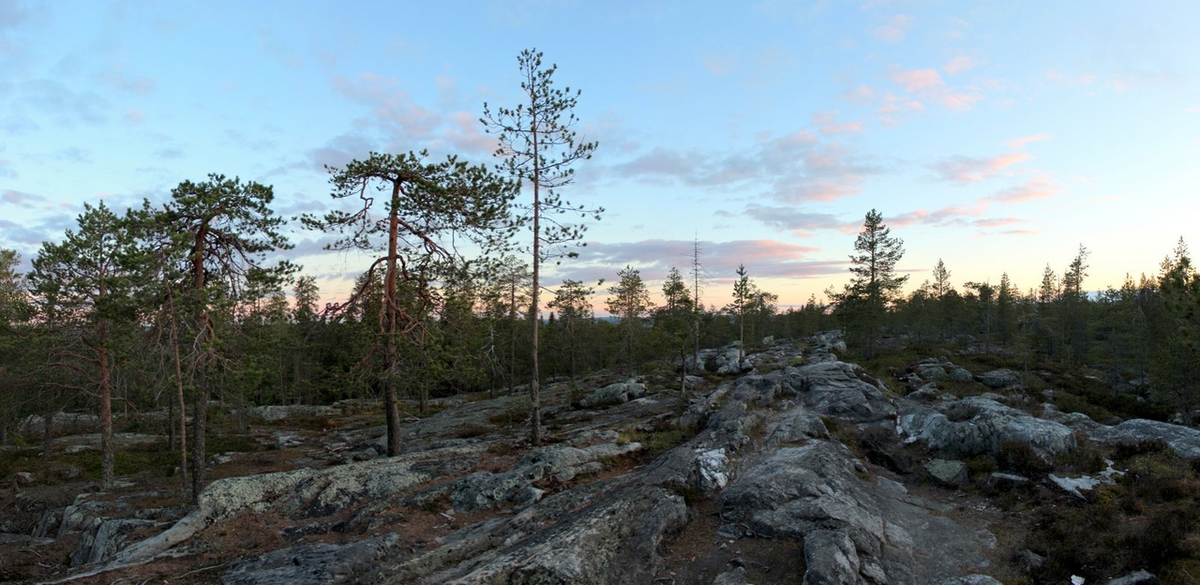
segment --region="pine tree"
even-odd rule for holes
[[[98,399],[101,428],[101,488],[107,491],[112,488],[115,481],[112,407],[113,399],[113,382],[119,331],[136,321],[136,306],[131,302],[138,275],[138,253],[126,221],[113,213],[102,203],[96,208],[85,203],[85,211],[78,219],[78,231],[67,231],[62,244],[45,243],[33,261],[33,270],[29,276],[34,295],[45,302],[53,302],[64,317],[62,339],[78,338],[79,343],[57,347],[52,365],[80,374],[86,382],[78,386],[65,384],[64,389],[79,391]]]
[[[425,163],[426,152],[402,155],[372,153],[365,161],[354,160],[341,169],[329,168],[334,200],[358,200],[360,204],[354,212],[335,210],[321,217],[306,216],[301,219],[308,228],[343,233],[343,237],[326,249],[382,252],[365,273],[373,277],[376,267],[384,265],[382,311],[376,345],[370,351],[383,357],[377,376],[383,386],[389,457],[400,453],[397,377],[401,375],[401,348],[404,338],[420,334],[422,319],[432,307],[428,276],[436,264],[452,257],[452,247],[447,247],[442,240],[464,235],[485,249],[492,249],[509,236],[508,207],[515,194],[515,184],[496,177],[483,166],[472,166],[451,156],[441,163]],[[381,205],[387,221],[379,221],[374,197],[365,196],[369,188],[382,190],[388,195]],[[347,306],[357,304],[371,288],[369,279],[354,292]],[[415,305],[401,298],[401,283],[414,284],[409,293],[417,296]]]
[[[520,86],[526,101],[513,108],[500,108],[493,111],[486,102],[481,120],[487,132],[497,134],[500,146],[494,154],[504,161],[502,166],[516,180],[530,185],[534,196],[528,217],[532,227],[532,283],[530,304],[531,340],[531,438],[535,445],[541,443],[540,377],[538,360],[540,311],[539,304],[541,263],[552,255],[563,254],[561,247],[581,240],[585,225],[563,223],[557,218],[564,214],[577,214],[582,217],[591,216],[598,220],[603,209],[589,209],[566,202],[556,190],[571,183],[574,178],[574,163],[589,159],[597,146],[597,142],[578,142],[574,128],[578,121],[573,112],[581,91],[555,88],[553,78],[558,65],[543,68],[543,53],[530,49],[517,56],[521,79]]]

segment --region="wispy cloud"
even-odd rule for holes
[[[1028,180],[1022,184],[999,191],[989,199],[995,201],[1011,203],[1039,200],[1052,198],[1062,193],[1064,187],[1047,178],[1041,177]]]
[[[27,208],[39,207],[45,204],[47,200],[43,196],[10,189],[0,192],[0,203]]]
[[[770,206],[753,203],[746,206],[744,214],[770,227],[791,232],[795,235],[801,237],[810,237],[814,231],[838,229],[845,224],[837,216],[830,214],[804,212],[790,206]]]
[[[951,75],[956,75],[978,67],[980,63],[970,57],[961,55],[954,57],[943,66],[942,70]]]
[[[966,184],[986,180],[999,174],[1012,165],[1031,159],[1027,153],[1018,152],[993,157],[981,158],[962,156],[951,157],[938,162],[929,167],[938,174],[938,179],[959,184]]]
[[[38,79],[25,82],[18,86],[18,91],[22,101],[29,106],[55,118],[59,123],[69,127],[78,123],[97,124],[105,121],[107,117],[105,112],[108,108],[108,101],[92,92],[77,92],[58,80]]]
[[[819,249],[773,240],[762,239],[719,242],[699,241],[701,253],[700,260],[710,281],[731,282],[738,264],[745,264],[752,277],[759,278],[779,277],[784,278],[816,277],[845,271],[845,262],[814,261],[807,258],[818,253]],[[683,269],[690,264],[694,242],[689,240],[666,240],[653,239],[633,242],[591,244],[581,249],[579,259],[568,266],[556,267],[555,275],[586,281],[602,278],[612,281],[618,267],[630,265],[641,270],[643,278],[654,282],[664,277],[672,266]]]
[[[817,128],[820,133],[827,136],[838,134],[851,133],[856,133],[862,131],[863,125],[858,122],[839,122],[837,119],[837,112],[818,112],[813,114],[812,119],[812,125]]]
[[[1009,148],[1015,150],[1020,150],[1026,145],[1032,143],[1050,140],[1051,136],[1047,134],[1037,134],[1033,135],[1028,135],[1010,141],[1006,143]]]
[[[876,38],[882,41],[892,43],[897,43],[903,41],[906,37],[908,29],[912,26],[914,19],[910,16],[902,14],[891,16],[887,23],[874,29],[873,33]]]
[[[733,72],[736,67],[737,62],[735,57],[725,54],[709,54],[701,57],[701,63],[705,70],[716,75],[723,76],[728,75]]]
[[[746,186],[767,185],[765,194],[780,202],[829,201],[859,193],[866,178],[882,171],[850,147],[838,141],[823,139],[806,128],[785,135],[761,138],[756,144],[740,151],[715,153],[692,150],[687,151],[658,147],[611,167],[608,171],[610,175],[657,184],[677,184],[706,189],[719,189],[731,186]]]
[[[958,111],[966,111],[972,109],[975,103],[983,99],[983,94],[977,91],[955,89],[948,86],[937,71],[933,69],[897,70],[890,75],[892,82],[900,86],[908,93],[914,94],[924,100],[937,103],[946,108]]]

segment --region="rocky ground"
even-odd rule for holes
[[[1200,458],[1200,430],[1139,419],[1101,422],[1031,400],[1018,374],[1005,370],[970,371],[943,358],[915,363],[885,382],[836,357],[845,347],[830,333],[801,342],[773,344],[743,359],[729,350],[707,353],[713,376],[690,379],[685,397],[670,380],[590,380],[588,384],[552,383],[544,393],[548,442],[537,448],[525,443],[527,410],[524,398],[475,396],[438,402],[438,413],[405,421],[404,454],[386,458],[378,409],[357,402],[317,408],[256,408],[237,448],[214,459],[213,480],[194,509],[179,505],[174,478],[154,467],[122,476],[120,490],[101,494],[65,462],[16,471],[0,491],[0,579],[8,582],[297,584],[310,583],[889,583],[928,584],[1038,582],[1050,551],[1027,535],[1046,522],[1039,509],[1095,500],[1098,487],[1120,481],[1121,464],[1068,465],[1074,454],[1156,442],[1186,461]],[[1155,583],[1151,574],[1082,567],[1092,582]],[[125,434],[126,450],[152,450],[161,437]],[[62,438],[58,451],[92,449],[86,435]]]

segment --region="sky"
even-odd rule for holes
[[[846,284],[854,240],[868,211],[876,208],[906,251],[897,269],[910,276],[907,293],[928,279],[940,258],[960,291],[967,281],[997,283],[1005,272],[1021,291],[1037,287],[1047,265],[1060,276],[1083,246],[1089,251],[1085,289],[1119,287],[1126,275],[1154,274],[1180,238],[1200,250],[1200,36],[1200,2],[1181,1],[673,1],[282,1],[0,0],[0,246],[21,252],[26,269],[44,241],[58,241],[88,203],[122,210],[146,199],[160,205],[177,184],[217,173],[273,186],[276,212],[286,217],[334,209],[326,169],[378,152],[430,151],[433,161],[452,153],[472,162],[493,164],[495,143],[478,122],[485,104],[513,107],[520,99],[517,54],[534,47],[556,66],[555,85],[582,90],[575,112],[580,139],[599,142],[594,158],[576,165],[576,181],[560,191],[568,201],[606,209],[600,221],[590,221],[580,258],[548,266],[542,282],[552,288],[565,277],[611,286],[621,268],[631,265],[655,290],[672,266],[688,272],[695,242],[707,277],[702,301],[719,307],[728,301],[738,264],[785,308]],[[322,250],[335,236],[306,230],[292,220],[290,258],[316,278],[326,301],[344,300],[368,258]]]

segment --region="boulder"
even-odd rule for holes
[[[72,567],[104,561],[113,556],[122,549],[129,534],[140,528],[158,526],[158,522],[140,519],[101,519],[95,518],[83,532],[79,541],[70,556],[70,563]]]
[[[624,403],[645,395],[645,384],[629,381],[628,382],[616,383],[598,389],[582,399],[579,404],[584,408],[606,407]]]
[[[249,418],[261,421],[273,422],[288,419],[306,417],[323,417],[336,415],[340,413],[339,409],[331,406],[309,405],[267,405],[253,407],[246,409],[246,414]]]
[[[1016,373],[1008,369],[996,369],[979,375],[977,379],[981,383],[993,389],[1001,389],[1020,385],[1020,379]]]
[[[952,487],[960,487],[967,479],[968,474],[966,465],[963,461],[940,459],[934,459],[925,464],[924,469],[935,481],[941,484]]]
[[[1108,581],[1108,585],[1151,585],[1159,582],[1158,578],[1154,575],[1143,569],[1119,578]]]
[[[730,481],[732,471],[729,459],[724,448],[703,451],[697,454],[696,463],[697,483],[702,493],[710,496],[724,489]]]
[[[397,534],[389,534],[343,545],[323,543],[286,548],[239,560],[221,575],[221,585],[295,585],[299,583],[340,583],[357,582],[356,578],[385,558],[396,554],[394,548],[400,540]]]
[[[831,362],[812,363],[797,367],[789,367],[784,370],[783,379],[784,387],[797,395],[804,405],[822,415],[834,416],[854,422],[874,422],[895,417],[896,408],[877,386],[866,381],[867,375],[860,366],[835,361]]]
[[[544,492],[531,484],[549,477],[559,482],[567,482],[581,475],[598,473],[604,469],[603,460],[635,452],[644,448],[640,443],[633,442],[622,445],[607,443],[581,448],[564,445],[555,445],[537,448],[523,456],[510,470],[501,473],[475,472],[457,480],[450,486],[451,502],[455,510],[468,511],[488,510],[511,504],[522,508],[540,499]]]
[[[753,533],[768,538],[803,541],[811,575],[804,582],[852,583],[889,582],[928,583],[964,574],[968,568],[982,564],[977,533],[917,505],[917,500],[889,483],[863,481],[855,471],[865,469],[843,445],[815,439],[802,446],[777,449],[755,462],[722,495],[724,518],[746,524]]]
[[[1128,445],[1158,440],[1164,442],[1182,458],[1193,460],[1200,460],[1200,430],[1180,425],[1143,419],[1131,419],[1114,426],[1098,426],[1091,431],[1092,440],[1103,443]]]
[[[1058,423],[1038,418],[985,397],[970,397],[957,401],[943,402],[930,406],[904,400],[897,421],[897,431],[906,443],[921,442],[937,453],[951,457],[965,457],[997,453],[1004,442],[1015,441],[1028,445],[1044,458],[1076,449],[1076,442],[1072,429]]]

